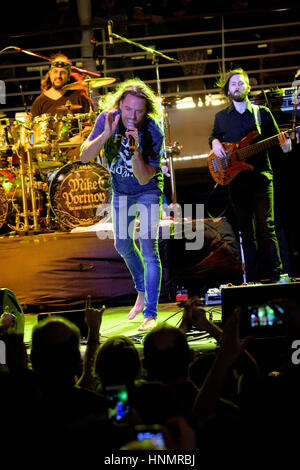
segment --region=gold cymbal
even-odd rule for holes
[[[62,105],[58,107],[57,106],[57,110],[63,110],[74,111],[78,110],[82,108],[82,105],[73,104],[69,101],[68,101],[64,104],[66,105]]]
[[[7,116],[5,113],[1,112],[0,114],[0,118],[3,118]]]
[[[58,161],[50,160],[49,161],[45,160],[39,160],[38,165],[41,169],[48,169],[57,168],[63,166],[63,163]]]
[[[66,90],[71,90],[80,89],[84,88],[88,86],[91,88],[96,88],[114,83],[117,79],[110,77],[99,77],[101,78],[88,79],[71,83],[66,85],[61,89]]]

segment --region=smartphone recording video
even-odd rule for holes
[[[163,435],[162,430],[160,425],[137,425],[136,427],[135,425],[136,435],[136,439],[139,441],[143,441],[148,440],[152,441],[152,442],[156,448],[161,449],[165,449],[165,444]]]
[[[280,284],[276,283],[227,287],[222,288],[221,292],[222,312],[222,323],[224,326],[236,307],[240,307],[240,313],[239,320],[240,326],[240,337],[253,336],[264,339],[269,338],[287,337],[288,333],[288,323],[286,318],[290,312],[284,310],[289,303],[284,300],[300,303],[300,282],[290,282],[292,283]]]
[[[254,334],[258,338],[264,338],[273,336],[275,337],[285,335],[285,324],[283,320],[284,310],[278,305],[271,302],[262,303],[243,306],[240,321],[240,335],[245,336]]]
[[[109,405],[108,406],[108,418],[115,422],[119,422],[121,420],[127,415],[130,410],[130,406],[129,405],[127,387],[124,385],[114,386],[106,387],[106,397],[108,400]]]
[[[283,314],[281,307],[277,306],[273,306],[277,309],[276,310],[271,306],[267,304],[261,304],[263,305],[248,306],[249,323],[252,328],[259,327],[270,326],[281,325],[283,324],[282,320],[277,313]]]

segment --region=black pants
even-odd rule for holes
[[[273,191],[273,180],[262,174],[257,174],[253,172],[244,171],[235,178],[230,185],[229,192],[238,228],[241,234],[245,261],[246,278],[247,282],[256,282],[264,278],[269,278],[273,281],[278,280],[282,270],[282,264],[280,256],[279,246],[275,229]]]

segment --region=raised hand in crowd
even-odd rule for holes
[[[205,309],[201,308],[202,303],[200,299],[195,295],[186,301],[181,301],[178,305],[184,309],[181,323],[179,327],[182,331],[187,332],[193,327],[197,328],[200,331],[205,331],[207,332],[218,341],[221,337],[222,331],[220,328],[207,318],[207,315]]]
[[[189,424],[185,418],[181,416],[174,416],[166,421],[163,427],[163,432],[166,448],[169,450],[197,450],[197,441],[196,434],[194,430]]]
[[[240,338],[239,330],[240,314],[240,308],[237,307],[227,321],[224,328],[220,343],[220,347],[216,354],[216,356],[212,366],[204,381],[203,385],[200,389],[194,404],[194,409],[195,423],[199,425],[208,417],[215,412],[222,390],[226,378],[229,371],[237,359],[241,356],[252,337]]]
[[[24,341],[24,315],[23,313],[18,316],[13,313],[9,312],[9,307],[5,307],[4,313],[0,316],[0,338],[5,342],[6,362],[7,367],[12,370],[17,370],[26,369],[28,365],[28,359]]]
[[[17,322],[17,318],[14,314],[9,312],[7,308],[6,308],[4,312],[0,317],[0,334],[2,334],[6,333],[9,328],[13,328],[16,326]]]
[[[105,310],[105,306],[102,306],[101,309],[95,309],[90,306],[91,298],[92,297],[88,296],[86,304],[85,315],[85,321],[88,327],[87,344],[83,362],[83,369],[82,374],[77,383],[77,386],[94,389],[96,386],[93,370],[94,362],[96,353],[100,343],[100,329],[102,321],[103,314]]]

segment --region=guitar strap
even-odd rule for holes
[[[261,133],[261,118],[260,109],[258,105],[252,104],[253,111],[254,113],[254,117],[256,125],[257,130],[260,135]]]

